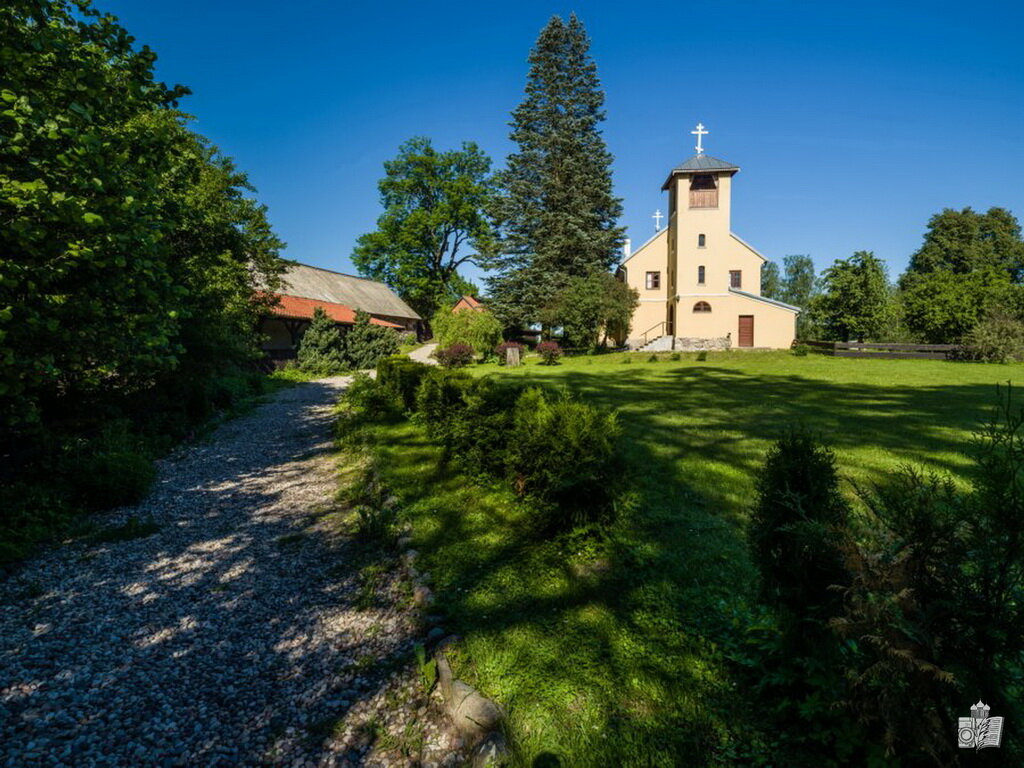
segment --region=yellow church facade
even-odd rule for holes
[[[657,351],[670,349],[787,348],[793,343],[799,308],[761,296],[761,266],[767,259],[731,231],[731,186],[739,167],[704,154],[701,145],[703,126],[698,126],[698,153],[671,171],[662,188],[669,193],[667,225],[632,253],[620,265],[618,276],[639,292],[639,304],[634,313],[627,343],[631,348]]]

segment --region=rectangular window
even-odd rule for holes
[[[706,239],[705,234],[698,234],[698,247],[702,248],[706,246]]]
[[[737,289],[742,288],[741,270],[732,270],[729,272],[730,278],[730,287]]]
[[[698,284],[704,285],[705,281],[705,266],[698,266]]]
[[[659,289],[660,287],[660,272],[656,271],[646,272],[646,289],[650,290]]]

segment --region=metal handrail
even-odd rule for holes
[[[660,328],[663,332],[666,325],[666,321],[661,321],[650,328],[642,334],[643,342],[644,345],[648,343],[648,335],[654,330]],[[664,333],[660,333],[659,336],[664,335]]]

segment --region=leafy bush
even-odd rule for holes
[[[648,357],[647,362],[650,363],[655,363],[659,361],[659,359],[657,355],[656,354],[652,354]]]
[[[472,347],[467,344],[461,343],[456,343],[444,349],[438,349],[436,357],[440,365],[445,368],[457,368],[464,367],[471,364],[474,360],[474,351]]]
[[[757,501],[751,518],[750,539],[753,558],[761,573],[763,599],[794,617],[823,616],[836,603],[837,593],[829,588],[846,583],[846,578],[838,545],[847,521],[848,508],[840,493],[834,453],[806,431],[795,429],[786,433],[769,451],[757,482]]]
[[[490,355],[495,346],[501,341],[503,328],[501,322],[489,311],[463,310],[452,312],[449,306],[440,309],[431,320],[431,326],[435,339],[440,347],[450,347],[456,344],[469,345],[477,356],[484,357]]]
[[[516,400],[513,424],[505,457],[506,473],[518,494],[531,497],[538,503],[541,511],[540,525],[544,530],[567,529],[588,519],[598,518],[607,512],[611,489],[616,469],[613,459],[619,428],[614,414],[606,413],[584,403],[573,401],[566,394],[550,400],[539,388],[529,388]]]
[[[507,358],[507,351],[510,349],[519,349],[520,357],[521,360],[524,350],[524,345],[519,342],[513,341],[507,341],[499,344],[494,348],[494,353],[498,360],[499,365],[505,365]]]
[[[144,498],[155,478],[156,471],[151,459],[133,450],[114,449],[78,457],[69,467],[69,480],[75,496],[92,509],[106,509],[136,503]]]
[[[416,400],[416,392],[424,376],[431,370],[431,366],[411,360],[403,356],[394,356],[381,360],[377,365],[377,382],[385,391],[398,400],[406,411],[410,411],[415,408]]]
[[[707,351],[701,351],[696,355],[696,360],[702,362],[707,360],[708,356]]]
[[[562,354],[562,350],[558,343],[553,341],[542,341],[537,346],[537,351],[545,365],[554,365]]]
[[[681,354],[678,352],[673,352],[670,356],[670,360],[673,361],[680,361],[681,359]]]
[[[1000,306],[988,310],[983,317],[965,336],[963,340],[965,350],[970,358],[988,362],[1003,363],[1024,360],[1024,323],[1019,316],[1004,307]]]
[[[371,323],[369,314],[357,310],[355,323],[344,336],[341,352],[342,362],[346,369],[365,370],[373,368],[384,358],[395,355],[399,352],[399,343],[398,336],[394,329]]]
[[[810,351],[810,347],[806,344],[795,344],[792,348],[792,354],[796,356],[807,356]]]
[[[348,432],[354,430],[367,420],[386,418],[397,414],[394,395],[363,372],[357,372],[339,400],[337,426],[339,436],[343,436]]]
[[[346,369],[343,354],[343,342],[340,328],[326,313],[322,307],[315,307],[312,320],[300,341],[297,354],[299,369],[308,373],[327,376],[338,373]]]

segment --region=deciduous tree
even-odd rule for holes
[[[886,315],[891,293],[884,263],[870,252],[858,251],[848,259],[835,261],[822,275],[823,292],[815,301],[815,311],[829,337],[849,342],[851,337],[865,338],[875,338],[886,325]]]
[[[417,137],[403,143],[395,160],[385,162],[385,176],[378,185],[384,212],[378,219],[376,231],[361,236],[351,258],[361,274],[387,283],[423,316],[430,316],[441,305],[468,291],[468,285],[459,275],[459,268],[476,262],[479,252],[493,252],[494,228],[485,211],[489,208],[493,192],[490,159],[475,143],[465,141],[460,149],[440,152],[434,149],[429,138]]]

